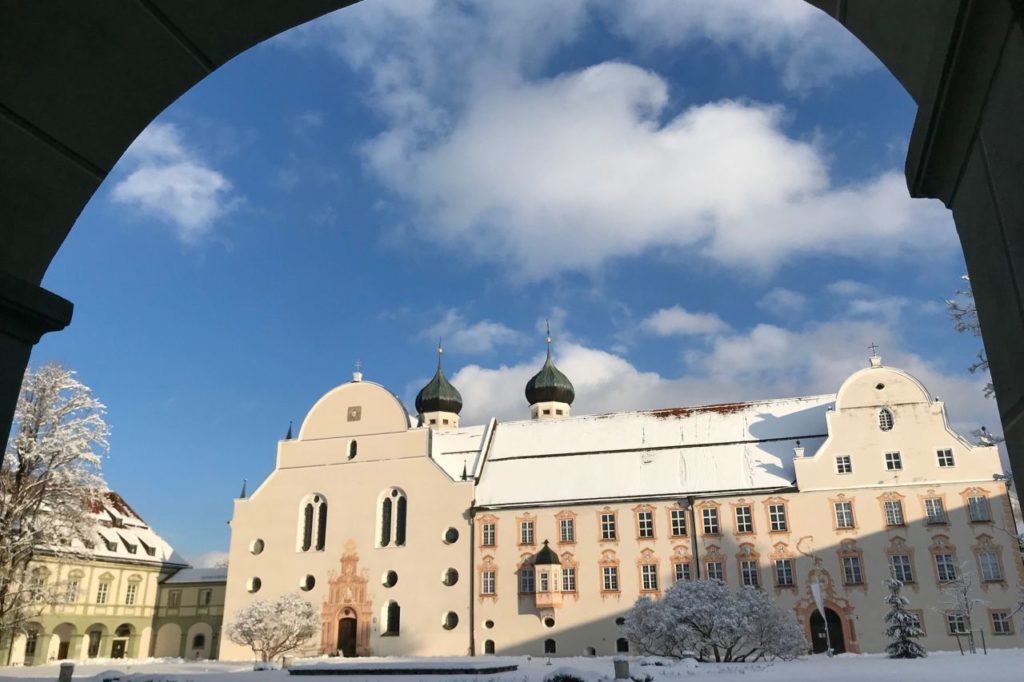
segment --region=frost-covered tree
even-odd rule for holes
[[[88,509],[106,486],[100,475],[101,457],[107,450],[108,427],[103,418],[105,408],[92,394],[91,390],[74,378],[74,373],[56,364],[49,364],[26,372],[16,407],[11,435],[0,466],[0,631],[9,636],[24,629],[26,621],[47,605],[59,601],[63,593],[61,587],[43,579],[41,569],[32,561],[41,557],[59,557],[76,554],[84,546],[81,541],[91,536],[95,522]]]
[[[660,601],[639,600],[627,618],[625,633],[639,653],[679,657],[690,654],[701,660],[713,660],[717,662],[744,661],[779,658],[791,659],[807,651],[807,645],[802,630],[793,615],[777,607],[763,591],[748,587],[732,593],[722,581],[712,580],[680,581],[671,586]]]
[[[915,616],[907,611],[909,600],[901,594],[903,583],[897,579],[891,578],[886,581],[890,594],[885,598],[885,602],[890,606],[890,611],[885,615],[884,620],[886,624],[885,634],[890,640],[890,644],[885,648],[890,658],[919,658],[927,656],[925,648],[914,640],[924,635]]]
[[[958,332],[965,332],[977,337],[981,337],[981,329],[974,297],[969,277],[965,275],[961,278],[966,284],[965,288],[956,290],[954,298],[946,300],[947,312],[953,321],[954,329]],[[982,372],[988,372],[989,364],[984,348],[977,352],[976,360],[968,368],[971,373]],[[994,397],[995,392],[993,384],[990,380],[984,388],[984,395],[990,398]]]
[[[296,593],[288,593],[273,601],[257,600],[236,612],[226,631],[228,637],[237,644],[250,647],[261,662],[267,662],[296,649],[320,630],[320,620],[313,606]]]
[[[966,569],[966,562],[961,564],[955,578],[942,584],[940,590],[943,595],[943,607],[946,614],[958,614],[962,620],[971,652],[975,653],[974,638],[974,632],[972,616],[974,607],[984,604],[984,600],[971,596],[974,586],[974,575]]]

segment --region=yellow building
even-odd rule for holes
[[[966,571],[973,575],[974,595],[987,603],[975,610],[970,628],[984,630],[990,646],[1021,646],[1024,642],[1009,616],[1024,572],[1014,538],[1015,526],[996,448],[974,446],[950,429],[943,404],[911,376],[874,358],[831,395],[603,415],[572,416],[573,385],[554,365],[550,356],[526,388],[530,420],[460,426],[461,398],[440,368],[417,398],[415,421],[392,393],[358,375],[320,398],[306,417],[297,438],[278,442],[276,468],[251,497],[235,501],[226,598],[227,616],[257,598],[271,598],[296,590],[321,609],[323,630],[304,652],[352,655],[607,654],[629,650],[620,624],[638,596],[658,596],[676,580],[717,577],[733,586],[756,585],[797,616],[815,651],[823,650],[827,628],[835,650],[874,652],[883,650],[884,578],[897,574],[927,634],[922,642],[929,649],[956,649],[955,634],[968,624],[944,604],[943,584]],[[224,641],[221,658],[247,658],[248,651]],[[814,584],[820,587],[825,618],[814,605]]]

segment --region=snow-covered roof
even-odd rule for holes
[[[135,512],[129,504],[116,492],[108,491],[93,501],[90,512],[97,522],[96,538],[93,545],[85,547],[89,554],[99,559],[126,560],[139,563],[166,564],[186,566],[187,562]],[[84,548],[78,545],[79,550]]]
[[[475,493],[478,506],[493,506],[667,496],[745,490],[765,490],[789,486],[794,482],[793,451],[796,439],[812,454],[827,436],[824,412],[835,402],[835,395],[819,396],[565,418],[499,423],[494,431]]]
[[[482,451],[493,424],[493,420],[489,424],[466,427],[450,430],[437,430],[431,433],[431,458],[451,477],[457,480],[461,479],[464,466],[469,479],[474,479]]]
[[[223,568],[186,568],[179,571],[164,580],[162,584],[210,583],[227,582],[227,567]]]

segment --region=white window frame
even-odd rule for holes
[[[991,612],[992,631],[994,635],[1009,635],[1013,634],[1012,617],[1010,613],[1006,611],[995,611]]]
[[[794,574],[793,559],[777,559],[774,563],[776,585],[782,587],[795,585]]]
[[[108,603],[110,587],[111,583],[108,581],[101,581],[98,585],[97,589],[96,604],[103,605]]]
[[[853,511],[852,501],[840,501],[834,503],[834,507],[836,522],[837,529],[851,529],[855,527]]]
[[[687,535],[687,531],[686,510],[682,509],[670,509],[670,517],[671,533],[672,537],[682,537]]]
[[[934,555],[934,560],[936,567],[936,574],[939,582],[951,582],[957,578],[956,562],[954,556],[948,553],[938,553]]]
[[[537,576],[538,580],[538,592],[545,593],[549,591],[549,575],[547,571],[541,571],[539,575]]]
[[[674,571],[675,581],[678,582],[682,580],[690,580],[692,575],[691,570],[691,564],[688,562],[674,562]]]
[[[602,583],[603,591],[611,592],[615,592],[619,591],[618,566],[602,566]]]
[[[641,586],[643,591],[657,591],[658,587],[657,564],[641,564]]]
[[[1003,579],[1002,570],[1000,565],[998,552],[991,550],[986,550],[978,553],[978,558],[981,569],[982,579],[985,582],[1001,582]]]
[[[936,450],[937,459],[937,463],[940,468],[949,468],[955,466],[955,460],[952,449],[948,448],[944,448]]]
[[[889,451],[884,453],[886,471],[903,471],[901,451]]]
[[[601,540],[617,540],[616,516],[615,512],[601,512]]]
[[[969,515],[971,521],[981,523],[992,521],[991,506],[988,497],[977,495],[979,496],[971,496],[967,498]]]
[[[892,577],[905,584],[914,583],[913,567],[909,554],[894,554],[889,557],[890,571]]]
[[[745,586],[760,587],[760,580],[758,562],[755,560],[747,560],[745,559],[740,561],[741,584]]]
[[[752,507],[749,505],[742,505],[735,508],[735,513],[736,529],[737,533],[749,533],[753,532],[753,522]]]
[[[535,570],[531,567],[522,567],[520,570],[520,593],[527,594],[535,593],[536,589],[536,577]]]
[[[534,539],[535,536],[534,531],[534,522],[531,520],[525,520],[520,522],[520,545],[531,545],[535,544]]]
[[[855,555],[842,557],[844,584],[851,585],[858,585],[863,584],[864,580],[863,575],[863,568],[860,556]]]
[[[718,509],[715,507],[704,507],[702,510],[702,517],[704,534],[713,535],[718,535],[720,532],[720,527],[718,513]]]
[[[835,457],[836,465],[836,473],[841,475],[846,474],[852,474],[852,459],[850,455],[840,455]]]
[[[967,630],[966,619],[962,613],[958,612],[947,612],[946,614],[947,633],[951,635],[963,634],[967,634]]]
[[[481,575],[481,594],[486,595],[495,595],[495,571],[491,570],[484,570]]]
[[[706,571],[708,579],[713,579],[724,580],[724,563],[721,561],[708,561],[706,564]]]
[[[637,512],[637,517],[638,537],[646,539],[654,538],[654,524],[653,511],[647,510],[642,510]]]
[[[883,431],[891,431],[894,426],[894,416],[891,410],[887,407],[884,407],[879,410],[878,417],[879,428]]]
[[[786,513],[786,505],[783,503],[773,503],[768,506],[769,513],[770,529],[774,532],[783,532],[788,531],[788,521]]]
[[[568,567],[562,569],[562,592],[577,592],[576,579],[576,567]]]
[[[575,534],[574,519],[570,517],[559,519],[560,543],[575,543]]]
[[[905,525],[905,517],[902,500],[897,499],[895,500],[884,500],[885,521],[887,526],[901,526]]]
[[[126,586],[125,605],[132,606],[136,604],[138,593],[138,583],[132,582]]]
[[[489,522],[482,524],[482,546],[491,547],[495,546],[496,534],[496,524],[492,522]]]
[[[924,499],[926,514],[926,520],[927,524],[937,525],[947,523],[947,517],[943,500],[939,497],[934,497]]]

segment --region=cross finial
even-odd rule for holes
[[[546,342],[549,346],[551,343],[551,339],[550,324],[549,320],[546,320]]]
[[[361,360],[357,359],[355,362],[354,367],[357,372],[361,371],[361,369],[362,365]]]
[[[357,359],[355,363],[355,370],[353,373],[353,381],[358,382],[362,380],[362,374],[361,369],[362,365],[361,361]]]
[[[878,351],[879,347],[873,341],[868,347],[871,352],[871,357],[878,357]]]

